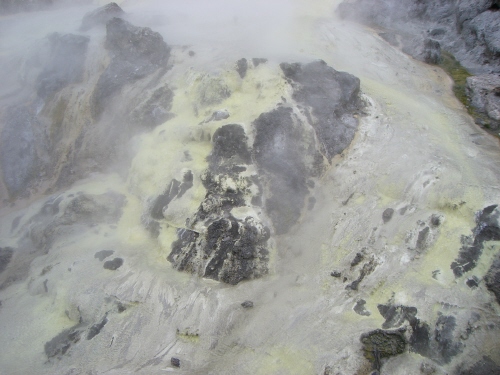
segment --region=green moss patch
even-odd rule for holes
[[[458,62],[452,54],[446,51],[442,51],[442,57],[439,65],[453,80],[453,91],[455,95],[465,107],[470,115],[473,117],[476,123],[488,129],[490,126],[490,121],[487,115],[479,112],[471,105],[466,92],[466,79],[472,75]]]

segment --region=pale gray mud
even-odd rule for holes
[[[499,271],[500,229],[500,148],[498,141],[479,129],[453,94],[450,79],[440,68],[417,61],[390,45],[373,30],[338,18],[334,11],[341,1],[243,1],[237,8],[230,1],[220,0],[207,5],[196,2],[124,2],[98,10],[91,4],[0,16],[0,61],[5,62],[0,93],[0,135],[2,180],[0,190],[0,374],[266,374],[498,374],[500,362]],[[62,67],[46,56],[66,42],[86,58]],[[114,31],[118,28],[129,35],[122,39]],[[35,88],[47,88],[40,97]]]

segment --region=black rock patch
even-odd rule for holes
[[[358,300],[353,308],[353,309],[358,315],[365,316],[369,316],[372,314],[365,308],[366,302],[366,301],[362,299]]]
[[[173,357],[171,359],[171,365],[174,367],[179,368],[181,364],[180,359]]]
[[[391,220],[394,213],[394,209],[390,208],[388,208],[383,212],[382,216],[383,222],[386,223],[390,221]]]
[[[345,290],[352,290],[357,291],[359,286],[359,285],[366,276],[370,274],[374,271],[377,264],[376,263],[373,259],[368,262],[364,264],[357,279],[352,282],[346,286]]]
[[[187,225],[193,228],[201,222],[206,228],[203,234],[191,229],[178,229],[177,234],[178,238],[172,245],[172,250],[167,259],[179,270],[196,273],[202,276],[235,285],[243,280],[259,277],[267,273],[268,252],[266,243],[270,237],[270,230],[257,219],[249,216],[244,219],[237,219],[231,213],[231,209],[249,204],[246,200],[255,181],[249,177],[243,177],[241,173],[247,171],[245,166],[252,162],[245,132],[241,125],[229,124],[217,129],[213,136],[213,150],[207,159],[210,167],[202,173],[201,179],[207,193],[196,214],[188,220]]]
[[[252,308],[254,307],[254,303],[252,301],[248,300],[241,303],[241,305],[242,307],[248,309],[248,308]]]
[[[467,279],[466,284],[469,288],[473,289],[478,287],[479,285],[479,279],[475,276],[470,277],[472,278]]]
[[[437,320],[435,325],[434,338],[437,343],[437,351],[438,359],[445,363],[449,363],[451,359],[462,351],[463,344],[459,342],[454,342],[453,334],[456,327],[456,321],[455,317],[451,316],[440,315]]]
[[[91,326],[87,334],[87,340],[90,340],[100,333],[104,326],[107,324],[108,320],[106,316],[99,322]]]
[[[114,253],[114,250],[102,250],[95,253],[94,258],[99,259],[97,260],[102,261],[106,258],[110,256]]]
[[[105,269],[112,270],[116,270],[122,266],[124,262],[122,258],[114,258],[113,260],[109,260],[105,262],[103,266]]]
[[[417,308],[398,305],[397,306],[390,304],[379,304],[377,307],[381,315],[386,319],[382,326],[385,329],[399,327],[404,324],[405,321],[408,321],[411,325],[416,323]]]
[[[72,345],[77,343],[80,340],[83,330],[80,324],[78,324],[68,329],[63,331],[59,334],[49,341],[45,343],[44,350],[45,348],[45,353],[49,359],[55,357],[59,357],[66,354]]]
[[[352,142],[358,123],[353,115],[364,106],[360,98],[360,83],[359,79],[347,73],[337,71],[328,66],[324,61],[320,60],[303,65],[298,63],[282,63],[280,66],[285,76],[294,87],[293,97],[297,102],[310,108],[315,119],[311,124],[314,128],[322,147],[322,151],[329,161],[336,155],[341,153]]]
[[[498,253],[495,258],[486,275],[484,279],[487,289],[494,294],[498,303],[500,303],[500,253]]]
[[[356,266],[360,263],[361,263],[364,258],[364,255],[361,253],[357,253],[355,257],[351,263],[351,267],[355,267]]]
[[[483,250],[484,242],[489,241],[500,241],[500,229],[498,220],[500,216],[500,212],[497,208],[497,205],[493,205],[485,208],[476,215],[476,226],[473,230],[473,234],[470,236],[461,238],[463,246],[460,250],[458,258],[450,265],[455,277],[460,277],[465,273],[475,268]]]
[[[267,214],[271,219],[277,234],[285,234],[297,222],[300,217],[305,198],[309,191],[306,182],[311,173],[304,162],[304,156],[309,153],[302,142],[305,137],[302,127],[295,125],[292,108],[281,107],[269,112],[262,114],[252,123],[256,130],[256,135],[253,148],[253,155],[259,168],[268,179],[267,189],[269,193],[264,203]]]
[[[6,269],[12,258],[14,251],[11,247],[2,247],[4,248],[0,248],[0,273],[4,271]]]
[[[245,58],[241,58],[243,59],[238,60],[236,64],[236,69],[240,77],[243,79],[246,75],[248,67],[248,62]]]

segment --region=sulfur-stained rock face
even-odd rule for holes
[[[252,123],[255,133],[253,147],[249,147],[244,128],[236,124],[225,125],[217,129],[212,137],[213,149],[207,159],[209,167],[200,178],[208,193],[194,217],[187,220],[188,228],[178,229],[178,239],[172,246],[172,251],[168,258],[178,270],[191,272],[232,284],[267,274],[270,248],[267,242],[272,233],[279,235],[287,233],[301,219],[312,178],[319,177],[333,157],[344,150],[352,140],[358,123],[353,114],[362,108],[359,90],[359,80],[349,74],[337,72],[322,61],[306,64],[280,64],[281,68],[292,89],[294,103],[286,104],[282,103],[270,112],[263,113]],[[145,219],[149,228],[157,228],[151,220],[161,220],[162,212],[176,195],[178,188],[172,185],[156,199],[151,212],[151,219]],[[256,213],[261,204],[265,210],[266,215],[235,218],[231,212],[234,208],[249,207]],[[248,176],[248,168],[259,171],[259,175]],[[272,223],[272,232],[266,227]],[[271,223],[264,224],[268,217]],[[240,79],[246,76],[240,73]]]

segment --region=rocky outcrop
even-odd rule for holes
[[[100,77],[93,92],[91,102],[93,119],[98,120],[115,94],[123,87],[149,75],[162,67],[165,68],[170,55],[170,48],[164,41],[161,35],[147,27],[143,28],[134,26],[121,18],[113,18],[106,25],[107,32],[105,46],[111,56],[111,61]]]
[[[122,17],[124,14],[124,12],[117,3],[112,2],[85,14],[80,27],[80,31],[87,31],[99,25],[104,25],[114,17]]]
[[[264,206],[277,234],[286,233],[299,219],[303,208],[305,198],[309,192],[310,178],[319,177],[334,156],[341,153],[352,142],[357,126],[355,115],[363,108],[359,90],[359,79],[349,74],[337,71],[330,67],[323,61],[316,61],[308,64],[282,63],[280,66],[293,91],[292,97],[296,103],[298,111],[289,106],[281,106],[267,113],[261,114],[253,123],[256,133],[253,148],[253,158],[265,177],[264,182],[266,193]]]
[[[271,232],[258,217],[249,215],[243,218],[237,218],[231,212],[235,207],[252,206],[250,191],[256,187],[251,176],[245,176],[248,166],[252,163],[246,134],[242,126],[235,124],[221,126],[213,135],[214,149],[208,158],[209,167],[201,177],[207,194],[194,217],[189,220],[189,227],[194,229],[179,229],[177,233],[179,239],[172,244],[172,250],[168,258],[178,270],[196,273],[202,276],[231,284],[265,275],[268,270],[268,242]],[[168,204],[169,198],[164,198],[161,205]],[[154,211],[159,214],[157,198]]]
[[[416,2],[408,0],[401,1],[387,0],[358,0],[354,2],[346,1],[339,5],[337,12],[341,17],[351,19],[386,29],[379,35],[393,45],[400,48],[406,53],[422,61],[432,64],[439,64],[443,61],[442,51],[454,56],[460,64],[472,73],[481,76],[468,78],[468,92],[471,105],[476,108],[480,115],[473,114],[477,123],[497,130],[499,118],[496,101],[488,98],[494,95],[493,87],[487,87],[498,81],[500,70],[500,28],[499,5],[496,0],[487,0],[475,1],[471,0],[421,1]],[[489,84],[486,80],[493,80]]]
[[[99,24],[107,23],[104,49],[96,44],[89,55],[90,36],[70,34],[53,33],[42,39],[19,58],[22,62],[18,94],[12,98],[4,96],[0,102],[0,116],[3,123],[0,134],[0,157],[3,183],[11,200],[34,193],[42,187],[50,192],[68,186],[89,173],[103,170],[114,161],[129,159],[126,143],[137,133],[149,130],[173,117],[171,110],[174,92],[161,78],[167,70],[170,53],[170,48],[159,34],[148,28],[137,27],[115,16],[124,13],[116,4],[112,3],[86,15],[82,21],[82,29],[87,30]],[[112,104],[119,101],[125,109],[115,110]],[[133,89],[132,84],[140,86],[140,96]],[[110,114],[104,121],[101,116],[106,110]],[[98,66],[107,66],[103,71],[98,70]],[[111,62],[107,62],[107,55],[111,56]],[[142,79],[142,85],[137,83]]]
[[[346,73],[337,72],[321,60],[304,65],[283,63],[281,67],[285,77],[293,90],[292,103],[281,103],[274,109],[261,115],[251,124],[255,131],[253,146],[249,147],[247,136],[243,127],[237,124],[224,125],[216,130],[212,137],[213,149],[208,158],[209,168],[200,176],[207,193],[195,215],[187,220],[186,227],[177,229],[178,240],[173,243],[171,253],[168,258],[178,270],[196,273],[202,276],[232,284],[264,275],[268,269],[269,240],[272,233],[279,235],[287,233],[299,220],[304,209],[306,198],[314,184],[313,179],[321,175],[333,157],[343,151],[352,141],[357,125],[355,115],[363,106],[360,96],[358,79]],[[143,222],[153,235],[157,236],[171,201],[179,197],[183,183],[174,179],[163,193],[151,201],[148,214],[143,217]],[[233,214],[233,208],[249,207],[249,214],[243,217]],[[263,207],[266,215],[256,216]],[[238,74],[244,79],[243,69]],[[267,228],[270,223],[273,230]]]
[[[475,268],[480,257],[483,251],[484,242],[489,241],[496,241],[500,240],[500,225],[499,220],[500,216],[500,212],[497,205],[493,205],[485,208],[476,215],[476,222],[477,226],[473,229],[471,236],[462,236],[462,242],[463,246],[460,250],[458,257],[451,265],[455,277],[459,277]]]
[[[358,78],[348,73],[337,71],[329,66],[323,61],[319,60],[308,64],[302,65],[297,63],[291,64],[284,63],[280,65],[285,76],[289,81],[294,89],[293,96],[297,103],[305,107],[308,120],[313,127],[320,144],[320,152],[330,161],[336,155],[341,153],[352,141],[358,124],[355,115],[362,109],[363,104],[360,98],[360,82]]]

